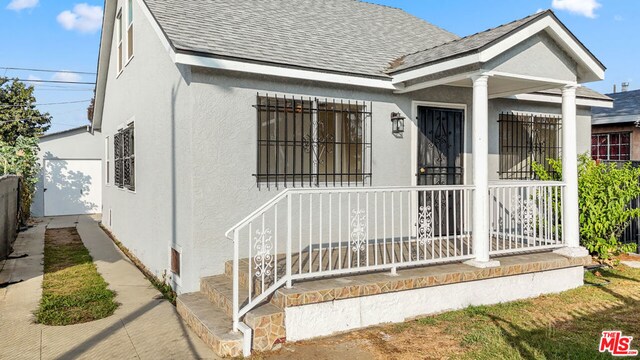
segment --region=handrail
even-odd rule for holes
[[[451,185],[445,186],[439,185],[423,186],[399,186],[377,187],[355,187],[333,188],[315,188],[295,189],[287,188],[271,199],[226,231],[224,236],[233,241],[231,233],[245,224],[253,220],[259,215],[265,211],[274,204],[278,202],[289,193],[293,194],[312,193],[341,193],[350,192],[354,193],[363,192],[377,192],[400,191],[409,191],[418,189],[423,191],[436,190],[443,190],[447,189],[452,190],[470,190],[474,189],[474,185]]]
[[[230,237],[230,234],[235,230],[254,219],[259,215],[266,210],[273,204],[278,202],[281,198],[285,197],[289,190],[290,189],[285,189],[277,195],[268,201],[250,214],[246,217],[237,223],[225,232],[225,237],[233,241],[233,237]]]

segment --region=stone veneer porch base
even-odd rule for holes
[[[500,267],[478,268],[459,262],[399,270],[395,277],[386,272],[372,273],[296,282],[291,289],[281,288],[265,304],[250,311],[243,320],[253,331],[253,350],[262,351],[269,350],[281,342],[302,340],[387,322],[401,322],[413,317],[462,308],[471,305],[491,304],[538,296],[542,294],[559,292],[580,286],[583,282],[583,266],[591,262],[591,257],[568,258],[549,251],[499,257]],[[241,337],[239,333],[227,333],[231,323],[232,286],[230,261],[225,267],[225,274],[201,279],[201,292],[181,295],[178,300],[178,310],[192,328],[216,350],[220,356],[237,356],[241,354]],[[241,293],[246,294],[247,284],[241,280]],[[238,278],[247,280],[248,275],[241,272]],[[221,327],[211,325],[211,321],[222,322]]]

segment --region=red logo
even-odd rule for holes
[[[628,336],[623,336],[621,331],[604,331],[603,330],[599,348],[599,352],[603,353],[606,352],[610,352],[614,356],[634,356],[638,355],[638,351],[631,349],[631,343],[634,337]]]

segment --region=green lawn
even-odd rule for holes
[[[296,354],[309,353],[325,348],[334,348],[341,344],[349,349],[355,346],[369,354],[364,358],[379,359],[607,359],[612,359],[611,355],[597,352],[602,330],[621,330],[625,336],[633,336],[632,349],[640,349],[640,270],[620,266],[611,270],[599,270],[600,276],[587,273],[584,282],[598,286],[585,286],[558,294],[543,296],[533,299],[490,306],[477,306],[397,324],[378,326],[328,338],[308,341],[290,345]],[[266,353],[257,356],[265,358],[286,358],[287,349],[271,355]]]
[[[82,323],[110,316],[119,305],[114,301],[115,293],[107,288],[108,285],[98,272],[92,258],[80,238],[75,228],[65,228],[63,229],[48,229],[45,236],[43,292],[39,308],[35,313],[37,322],[48,325],[66,325]]]

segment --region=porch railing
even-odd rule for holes
[[[233,279],[233,311],[234,329],[244,314],[264,301],[280,287],[295,280],[315,278],[343,274],[387,270],[434,263],[469,259],[473,257],[471,238],[471,206],[473,186],[419,186],[415,187],[358,188],[285,190],[229,230],[225,235],[234,240]]]
[[[489,185],[490,211],[490,254],[510,253],[520,251],[549,248],[555,248],[564,246],[561,229],[562,203],[564,192],[564,184],[560,182],[539,181],[515,182],[495,183]]]

